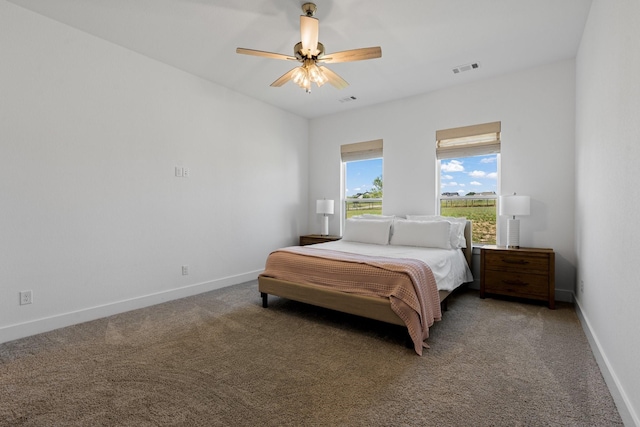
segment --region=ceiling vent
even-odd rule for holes
[[[349,102],[353,101],[357,99],[355,96],[350,96],[348,97],[346,97],[338,100],[342,103]]]
[[[480,67],[480,63],[479,62],[475,62],[473,63],[467,64],[459,66],[453,68],[453,73],[456,74],[466,71],[476,69]]]

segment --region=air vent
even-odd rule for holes
[[[342,103],[349,102],[353,101],[357,99],[355,96],[350,96],[348,97],[346,97],[338,100]]]
[[[459,66],[453,68],[453,73],[456,74],[466,71],[476,69],[480,67],[480,63],[479,62],[475,62],[473,63],[467,64]]]

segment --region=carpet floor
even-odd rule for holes
[[[442,320],[431,328],[428,348],[422,357],[404,346],[405,332],[399,327],[272,297],[268,309],[262,308],[256,281],[246,283],[33,336],[0,345],[0,426],[503,426],[619,426],[623,425],[572,305],[560,303],[555,311],[540,305],[478,297],[478,291],[464,290],[451,296]]]

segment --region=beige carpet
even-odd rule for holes
[[[262,309],[256,281],[0,345],[0,425],[5,426],[286,426],[608,426],[623,425],[571,305],[561,303],[555,312],[539,305],[480,298],[475,290],[452,296],[443,320],[431,328],[430,349],[421,357],[404,347],[404,334],[401,328],[271,297],[270,308]]]

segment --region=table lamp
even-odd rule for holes
[[[323,200],[317,200],[316,209],[316,214],[323,214],[323,226],[322,230],[321,235],[329,235],[329,220],[328,215],[334,215],[334,200],[321,199]]]
[[[516,216],[525,216],[530,214],[530,197],[517,195],[515,193],[512,195],[508,195],[500,196],[500,201],[499,214],[511,216],[508,220],[507,235],[507,247],[512,248],[519,248],[519,232],[520,228],[519,219],[516,219]]]

